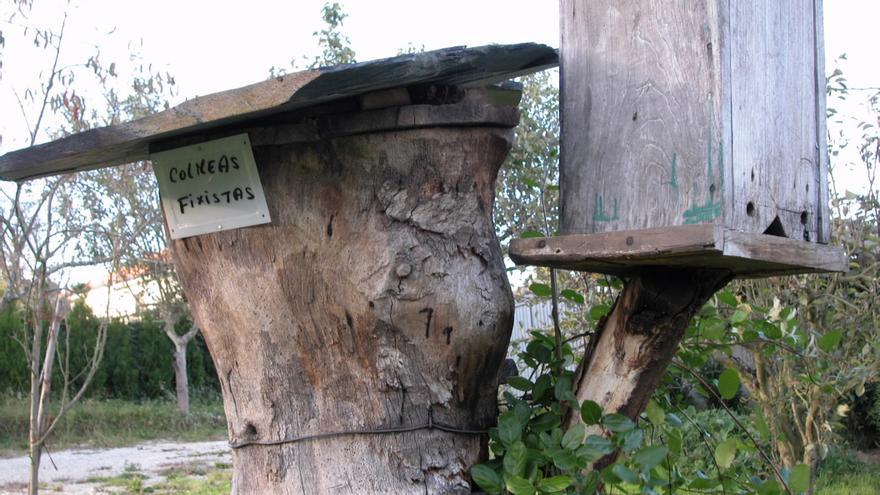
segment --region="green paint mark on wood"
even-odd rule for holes
[[[613,198],[613,213],[609,216],[605,210],[604,197],[596,193],[594,205],[593,222],[606,222],[619,220],[619,204],[617,198]]]
[[[719,200],[715,201],[715,193],[717,189],[713,183],[714,178],[713,161],[713,130],[714,118],[711,96],[708,103],[707,120],[707,167],[706,172],[707,192],[702,204],[694,204],[693,199],[699,195],[699,190],[695,183],[693,191],[691,207],[683,213],[685,224],[695,224],[711,222],[722,215],[723,179],[723,142],[719,143],[718,155],[719,181]]]
[[[674,153],[672,159],[671,167],[670,180],[662,184],[669,185],[669,186],[677,191],[679,187],[677,171],[677,154]]]

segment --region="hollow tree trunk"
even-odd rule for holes
[[[624,288],[611,311],[600,325],[578,370],[575,382],[575,392],[579,401],[592,400],[601,405],[606,412],[618,412],[634,419],[644,410],[671,360],[693,316],[711,296],[732,278],[729,272],[723,271],[656,269],[643,271],[626,282]],[[599,462],[599,467],[613,460],[612,456]],[[579,415],[572,414],[570,421],[579,421]]]
[[[513,304],[491,218],[494,180],[510,144],[510,129],[485,127],[449,127],[371,133],[307,143],[255,147],[254,151],[272,220],[271,224],[174,241],[173,249],[181,282],[214,360],[222,387],[231,443],[271,442],[314,434],[420,426],[440,423],[462,429],[485,430],[495,422],[498,375],[511,332]],[[234,450],[233,493],[445,493],[470,491],[468,469],[486,453],[486,436],[478,433],[454,433],[425,428],[407,432],[347,434],[272,445],[242,445]]]

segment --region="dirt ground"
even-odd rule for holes
[[[90,449],[74,449],[50,453],[51,457],[43,455],[40,471],[40,482],[46,486],[48,492],[71,494],[88,494],[98,492],[96,480],[118,476],[126,472],[136,471],[145,475],[148,483],[151,477],[157,477],[162,472],[178,466],[200,464],[211,466],[221,463],[231,464],[231,451],[225,441],[191,443],[151,442],[130,447],[98,450]],[[27,456],[0,459],[0,495],[25,493],[29,474],[29,460]]]

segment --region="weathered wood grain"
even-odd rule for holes
[[[818,138],[818,154],[819,160],[815,186],[819,192],[816,212],[817,234],[816,242],[825,243],[831,242],[831,231],[830,198],[829,183],[827,179],[829,172],[829,163],[826,118],[827,113],[826,96],[826,89],[825,60],[823,0],[814,0],[815,26],[815,61],[816,66],[814,75],[817,107],[816,134]]]
[[[498,376],[512,328],[513,301],[491,220],[496,174],[509,148],[513,131],[485,118],[490,112],[453,127],[408,128],[297,142],[264,142],[253,149],[273,223],[173,241],[172,250],[181,282],[212,355],[222,389],[231,442],[270,442],[312,434],[426,425],[430,420],[467,430],[485,430],[496,421]],[[233,493],[471,493],[469,466],[485,459],[487,436],[424,429],[402,433],[349,435],[270,446],[250,445],[234,450]]]
[[[602,0],[562,0],[561,5],[562,31],[561,53],[562,129],[561,186],[562,234],[587,234],[699,224],[713,224],[753,234],[769,234],[809,243],[828,243],[829,226],[821,1],[805,0],[758,1],[709,0],[683,3],[676,0],[652,0],[641,2]]]
[[[460,85],[478,87],[557,65],[557,56],[554,49],[541,45],[526,43],[515,45],[493,45],[473,48],[457,47],[355,64],[299,72],[248,86],[193,99],[171,109],[127,123],[87,131],[48,143],[8,153],[0,157],[0,179],[17,180],[114,165],[147,159],[151,143],[194,133],[203,133],[299,109],[366,94],[374,96],[361,102],[372,109],[383,102],[393,104],[393,100],[379,98],[376,92],[388,89],[431,84]]]
[[[729,45],[731,92],[732,121],[728,123],[733,139],[732,159],[734,168],[732,213],[726,222],[728,227],[748,232],[765,232],[778,217],[784,235],[792,239],[827,242],[819,238],[818,209],[827,209],[827,203],[820,203],[821,182],[827,182],[824,146],[820,146],[825,115],[817,113],[819,100],[824,100],[824,84],[817,89],[817,47],[814,0],[780,0],[772,1],[729,1],[730,40]]]
[[[517,264],[542,266],[619,275],[631,275],[646,267],[672,267],[729,270],[736,276],[742,278],[815,272],[847,271],[848,265],[844,251],[838,247],[800,241],[775,236],[742,232],[708,224],[592,234],[576,234],[545,238],[515,239],[510,244],[510,257]]]
[[[720,56],[718,24],[709,20],[718,17],[714,0],[686,3],[671,0],[625,1],[563,0],[561,55],[562,125],[561,198],[563,234],[591,233],[714,222],[721,217],[722,180]]]

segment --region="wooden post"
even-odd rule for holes
[[[605,411],[622,413],[635,421],[646,406],[670,362],[693,316],[713,294],[729,282],[733,276],[731,272],[724,270],[661,269],[644,269],[628,280],[609,314],[600,322],[576,373],[574,382],[575,394],[580,402],[588,399],[599,403]],[[615,457],[611,456],[600,461],[598,467],[602,467]],[[580,421],[580,414],[572,414],[568,422]]]
[[[178,240],[171,245],[180,279],[212,355],[220,378],[234,456],[234,493],[425,493],[470,492],[469,469],[485,452],[485,430],[494,423],[499,369],[504,357],[512,325],[513,302],[491,218],[495,176],[510,146],[510,128],[484,127],[476,116],[471,127],[429,128],[376,132],[311,142],[253,147],[271,216],[272,224]],[[443,104],[422,111],[450,112]],[[440,424],[462,432],[430,429]],[[346,123],[364,122],[355,114]]]

